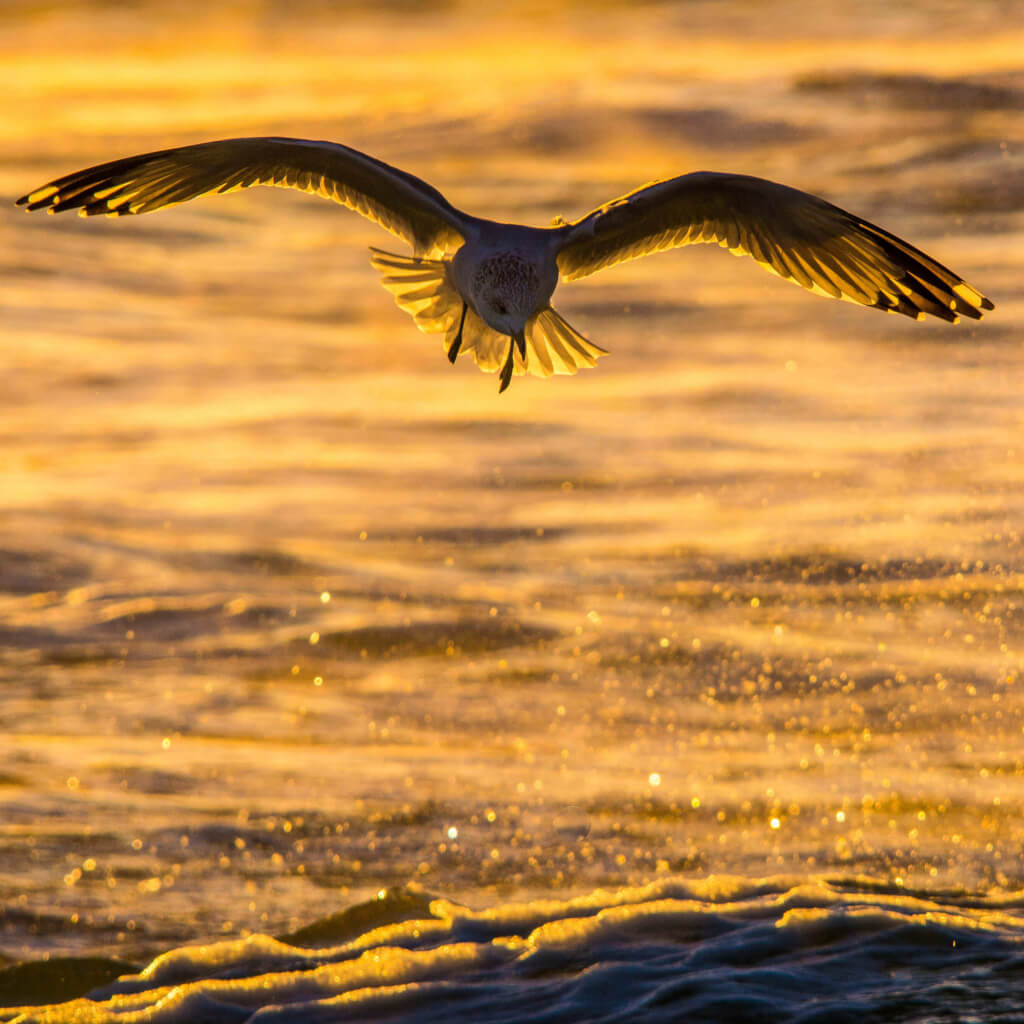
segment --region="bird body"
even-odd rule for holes
[[[54,213],[77,208],[82,216],[141,214],[203,196],[264,184],[315,193],[355,210],[412,245],[411,257],[371,249],[371,261],[400,305],[426,333],[441,334],[450,361],[467,352],[485,372],[499,372],[502,392],[514,373],[546,376],[592,366],[604,351],[574,330],[549,304],[559,280],[576,280],[623,261],[689,244],[716,243],[739,255],[750,255],[768,270],[817,293],[917,318],[927,314],[955,323],[961,314],[976,320],[994,304],[950,270],[896,235],[805,192],[748,175],[703,171],[652,183],[599,207],[573,223],[558,219],[549,229],[501,223],[468,215],[452,206],[438,190],[413,175],[338,143],[284,138],[248,138],[208,142],[116,160],[64,176],[20,198],[17,204]]]
[[[525,325],[525,320],[547,304],[558,282],[556,233],[550,230],[480,221],[478,234],[469,239],[452,257],[452,275],[456,286],[480,317],[494,329],[510,335]]]

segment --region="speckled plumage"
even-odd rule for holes
[[[539,276],[536,267],[524,252],[518,249],[512,249],[484,259],[477,265],[473,278],[474,291],[480,294],[488,294],[497,298],[508,299],[522,303],[539,287]]]

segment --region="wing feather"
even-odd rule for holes
[[[295,189],[329,198],[359,213],[410,243],[418,254],[439,254],[460,246],[473,219],[455,209],[440,192],[422,180],[356,150],[336,143],[285,138],[241,138],[202,143],[114,160],[61,177],[16,200],[30,210],[46,209],[50,213],[76,209],[84,216],[141,214],[179,204],[203,195],[228,192],[260,185]]]
[[[949,269],[902,239],[817,197],[786,186],[751,176],[710,172],[699,172],[648,185],[601,207],[565,228],[557,265],[565,280],[579,279],[626,260],[688,244],[714,242],[739,255],[746,254],[777,275],[819,293],[917,318],[926,313],[954,323],[961,314],[976,320],[995,307],[991,301]]]

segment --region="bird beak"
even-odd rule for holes
[[[512,335],[514,341],[521,355],[525,363],[526,358],[525,337],[525,328]]]

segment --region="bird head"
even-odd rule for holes
[[[529,319],[544,305],[554,286],[554,280],[542,283],[536,256],[517,247],[494,253],[483,259],[473,270],[471,290],[476,311],[488,326],[502,334],[512,337],[522,334]]]
[[[519,302],[520,296],[506,291],[487,291],[477,297],[478,314],[492,328],[502,334],[512,337],[523,334],[527,320],[533,313],[533,303],[529,301],[532,297],[522,296],[527,302]]]

